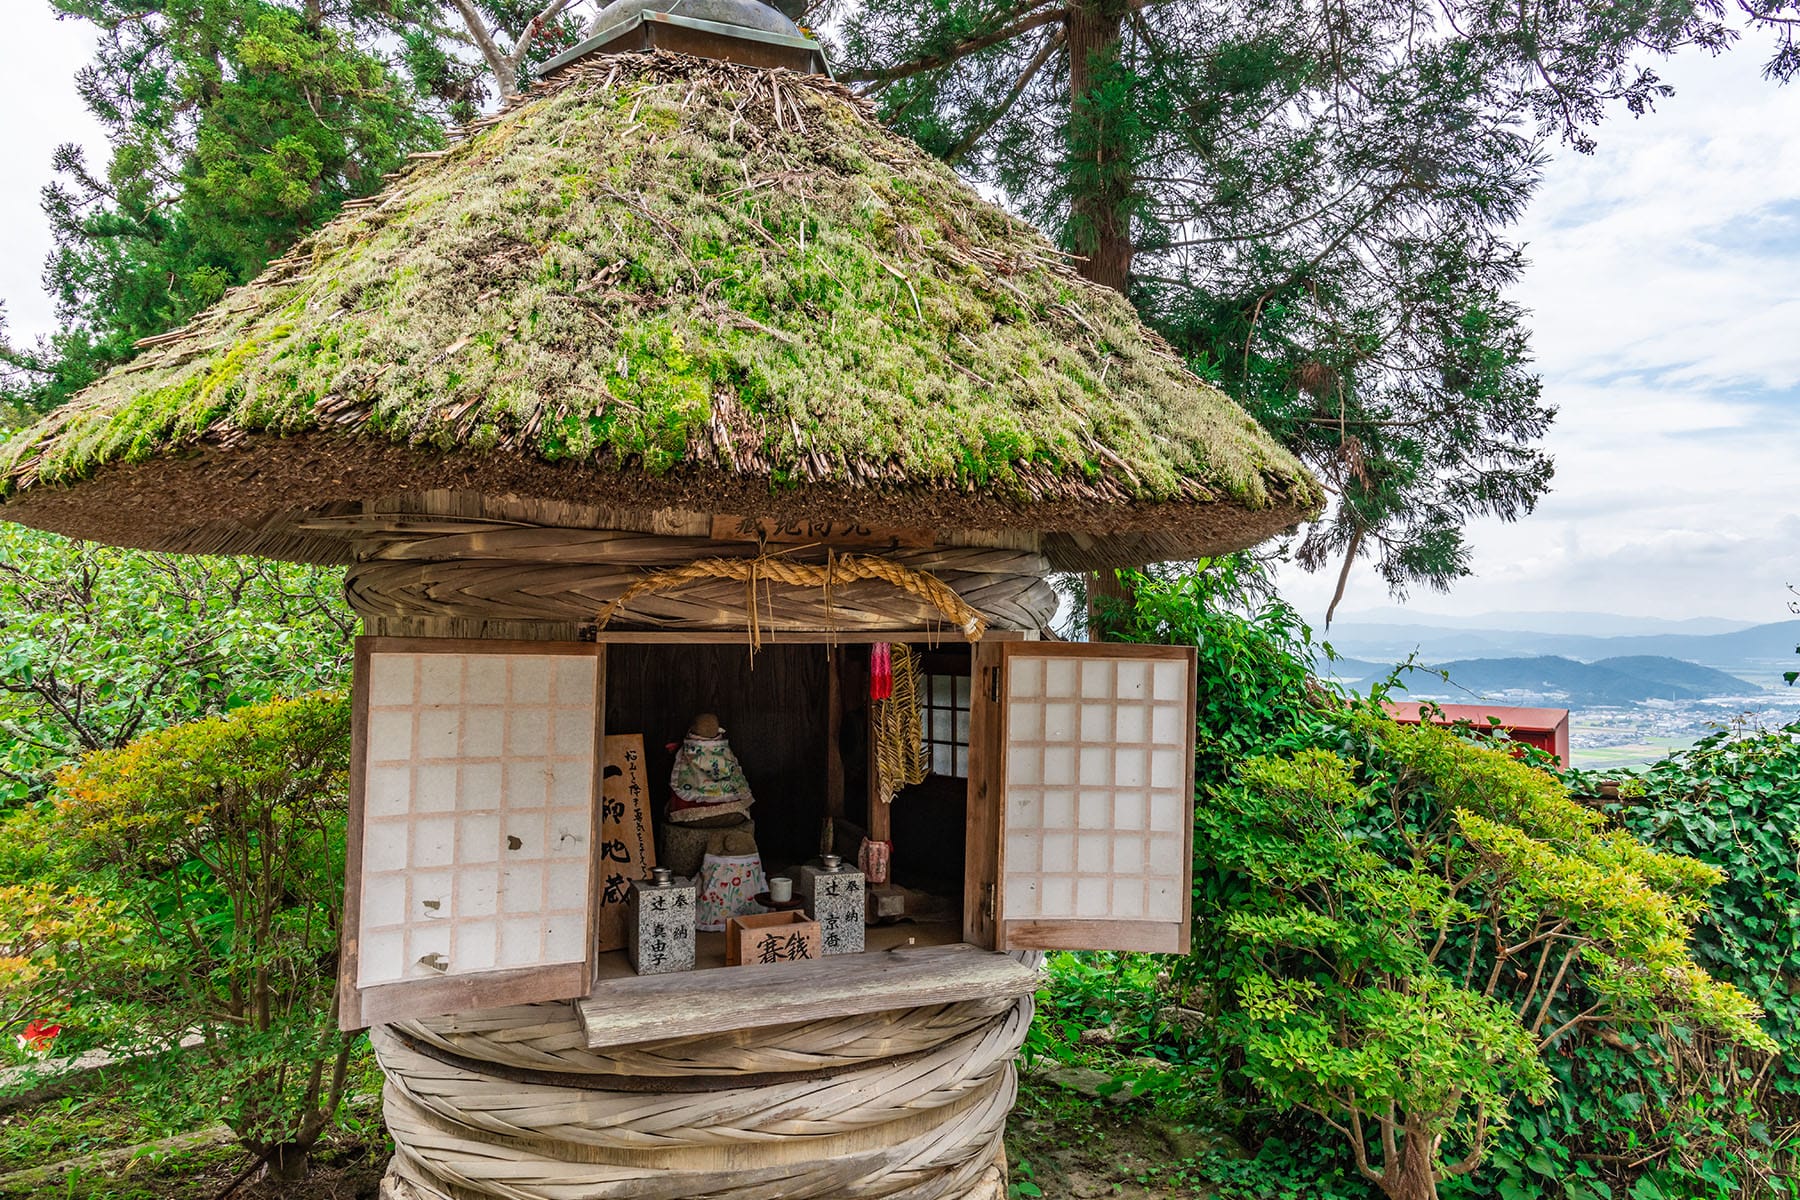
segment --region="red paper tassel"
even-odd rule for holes
[[[893,685],[891,649],[890,644],[878,643],[873,645],[871,652],[870,698],[877,701],[889,699],[892,695]]]

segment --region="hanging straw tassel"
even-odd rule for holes
[[[872,711],[871,731],[875,741],[876,792],[882,803],[890,803],[902,788],[922,783],[929,772],[929,761],[923,739],[920,686],[923,673],[921,657],[907,645],[903,644],[877,644],[872,651]]]

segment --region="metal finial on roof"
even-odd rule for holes
[[[588,27],[588,36],[602,34],[627,23],[640,13],[652,12],[792,37],[802,36],[797,25],[778,8],[758,0],[615,0],[598,11]],[[788,7],[796,7],[792,0],[786,0]]]
[[[545,75],[578,58],[597,53],[662,49],[761,67],[783,67],[804,72],[830,75],[821,45],[806,36],[792,18],[806,11],[807,0],[777,0],[774,7],[759,0],[614,0],[596,13],[582,42],[543,66]]]

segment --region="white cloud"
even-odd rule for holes
[[[1558,462],[1554,489],[1533,514],[1516,523],[1481,521],[1471,529],[1476,575],[1458,584],[1449,595],[1417,593],[1409,606],[1421,612],[1567,610],[1668,617],[1723,616],[1755,621],[1784,620],[1787,583],[1800,583],[1800,406],[1777,407],[1693,392],[1663,391],[1643,384],[1603,386],[1566,384],[1553,388],[1566,413],[1549,440]],[[1321,617],[1334,579],[1284,572],[1284,589],[1310,616]],[[1344,609],[1382,608],[1388,602],[1379,579],[1366,568],[1354,574]]]
[[[90,146],[90,160],[97,168],[105,164],[103,132],[86,111],[75,89],[74,73],[91,59],[95,38],[92,26],[82,21],[57,21],[44,0],[12,0],[5,39],[0,41],[0,111],[9,115],[0,125],[0,161],[7,165],[0,179],[0,298],[5,300],[12,335],[25,341],[54,328],[53,306],[40,283],[43,264],[52,244],[47,222],[39,207],[40,190],[51,179],[51,154],[60,143],[77,142]]]
[[[1678,382],[1788,389],[1800,385],[1800,300],[1792,286],[1800,241],[1800,88],[1779,88],[1759,78],[1757,45],[1716,58],[1694,53],[1675,60],[1664,73],[1678,93],[1645,118],[1614,120],[1601,130],[1601,149],[1591,158],[1564,152],[1556,160],[1523,229],[1533,266],[1519,294],[1534,311],[1540,362],[1550,378],[1596,378],[1617,371],[1659,371]]]

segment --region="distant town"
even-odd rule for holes
[[[1392,698],[1568,708],[1571,712],[1571,747],[1576,767],[1642,766],[1722,728],[1769,729],[1800,722],[1800,689],[1786,686],[1782,674],[1800,668],[1800,619],[1752,626],[1725,621],[1651,622],[1620,617],[1610,625],[1618,634],[1593,632],[1610,626],[1603,616],[1592,614],[1528,614],[1539,628],[1514,629],[1476,625],[1453,626],[1364,619],[1335,624],[1324,639],[1336,657],[1321,657],[1319,671],[1360,692],[1391,678]]]

